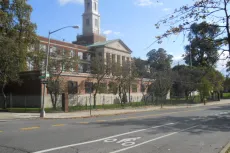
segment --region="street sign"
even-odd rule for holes
[[[47,76],[39,76],[39,79],[45,79],[51,76],[48,74],[45,75]]]
[[[41,84],[48,84],[48,81],[41,81]]]

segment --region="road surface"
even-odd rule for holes
[[[40,120],[42,119],[24,120],[0,121],[0,153],[24,153],[28,152],[35,153],[218,153],[230,139],[230,107],[229,103],[224,105],[210,106],[205,106],[194,108],[189,108],[166,110],[162,110],[147,112],[136,113],[102,117],[94,118],[74,119]]]

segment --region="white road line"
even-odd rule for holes
[[[62,149],[71,147],[83,145],[97,142],[102,141],[113,138],[126,135],[139,132],[145,131],[151,129],[162,127],[170,125],[173,125],[177,123],[169,123],[167,124],[166,124],[158,126],[151,127],[146,129],[142,129],[134,131],[129,132],[116,135],[112,136],[99,139],[85,142],[75,144],[67,145],[59,147],[53,148],[48,149],[35,152],[33,153],[44,153],[48,152]]]
[[[152,139],[138,144],[125,148],[115,151],[109,153],[117,153],[128,150],[129,149],[130,149],[143,145],[147,143],[161,139],[167,137],[177,134],[177,133],[185,131],[193,128],[198,126],[200,125],[197,125],[192,127],[176,132],[175,132],[165,135]]]

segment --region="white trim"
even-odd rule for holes
[[[76,47],[77,48],[67,46],[54,43],[50,43],[50,45],[54,45],[62,47],[64,47],[77,50],[87,51],[89,50],[86,50],[80,49]],[[40,42],[48,44],[48,42],[46,41],[40,41]]]
[[[148,128],[144,129],[141,129],[133,131],[128,132],[115,135],[111,136],[98,139],[94,140],[92,140],[84,142],[73,144],[62,146],[57,147],[48,149],[42,150],[35,152],[32,153],[44,153],[58,150],[67,148],[71,147],[82,146],[80,145],[91,144],[97,142],[104,141],[109,139],[118,137],[126,135],[129,135],[135,133],[142,132],[147,130],[154,129],[158,128],[163,127],[174,125],[177,123],[169,123],[167,124],[161,125]],[[174,132],[174,134],[177,133],[179,132]]]

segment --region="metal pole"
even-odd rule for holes
[[[192,48],[190,43],[190,65],[192,68]]]
[[[91,105],[92,99],[91,95],[92,91],[91,82],[90,84],[90,117],[91,115]]]
[[[48,63],[48,59],[50,51],[50,36],[51,32],[49,32],[48,39],[48,49],[46,55],[45,70],[45,81],[47,81],[46,75],[47,76]],[[42,108],[40,113],[40,117],[43,118],[45,117],[45,111],[44,107],[45,101],[45,97],[46,83],[44,83],[43,88],[43,96],[42,105],[41,103]]]
[[[48,49],[46,55],[45,70],[45,81],[47,81],[46,75],[47,76],[48,63],[48,59],[50,51],[50,35],[56,32],[66,28],[70,28],[70,27],[78,29],[80,27],[78,26],[68,26],[61,28],[51,32],[49,32],[48,39]],[[43,117],[41,118],[45,117],[45,111],[44,106],[45,100],[45,96],[46,82],[45,82],[43,86],[43,97],[41,107],[40,117]]]

